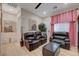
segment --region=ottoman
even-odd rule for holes
[[[43,56],[55,56],[59,55],[60,49],[60,44],[53,42],[51,42],[49,43],[43,47],[42,52]]]

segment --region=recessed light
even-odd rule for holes
[[[64,3],[64,5],[67,5],[69,3]]]
[[[43,14],[46,15],[46,12],[44,10]]]

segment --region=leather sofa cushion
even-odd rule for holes
[[[35,34],[38,36],[39,35],[41,35],[41,32],[36,32]]]
[[[40,41],[38,40],[33,40],[32,43],[38,43]]]
[[[38,41],[40,40],[38,40],[27,40],[25,41],[31,44],[40,42]]]
[[[67,37],[63,36],[56,36],[52,37],[55,39],[59,39],[63,40]]]
[[[34,33],[30,32],[29,33],[25,33],[24,36],[27,37],[34,36]]]
[[[65,45],[65,42],[62,40],[56,39],[54,39],[51,41],[59,43],[63,45]]]
[[[31,43],[32,43],[32,40],[25,40],[26,42]]]
[[[68,39],[63,40],[66,42],[70,42],[70,40]]]
[[[68,36],[68,32],[55,32],[54,31],[53,36],[55,35],[60,36],[66,36],[67,37]]]
[[[28,37],[27,40],[35,40],[35,37]]]

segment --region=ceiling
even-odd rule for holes
[[[42,18],[54,15],[60,12],[70,9],[77,8],[79,5],[78,3],[64,3],[66,4],[62,3],[42,3],[37,10],[36,8],[35,10],[35,6],[36,7],[38,3],[17,3],[17,5],[26,10],[32,13],[33,13],[38,16],[42,17]]]

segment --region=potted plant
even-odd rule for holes
[[[43,34],[41,35],[46,34],[46,27],[44,23],[41,23],[38,25],[39,31]]]
[[[42,23],[38,25],[39,30],[42,32],[46,32],[46,27],[44,23]]]

